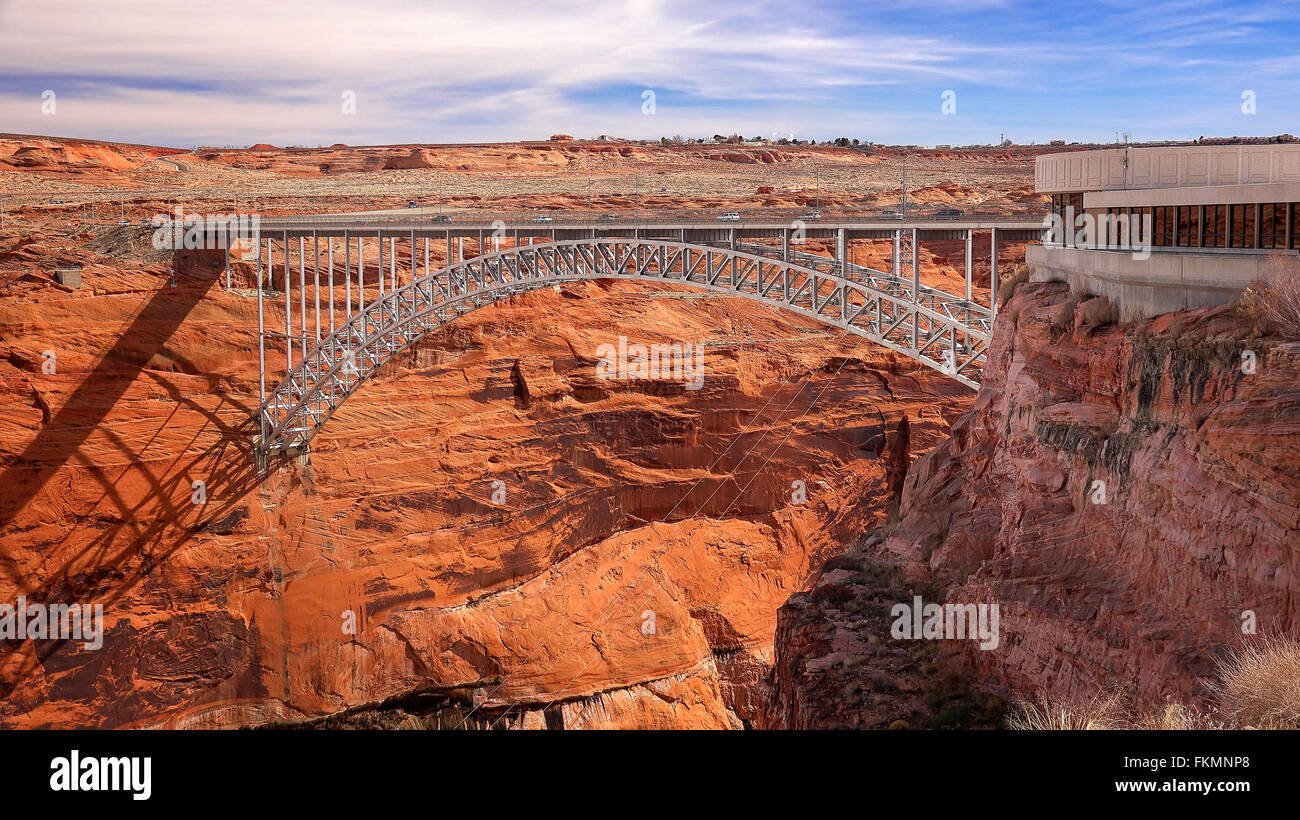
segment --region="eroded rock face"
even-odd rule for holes
[[[1300,618],[1300,581],[1300,344],[1257,337],[1231,307],[1167,315],[1133,325],[1105,324],[1114,315],[1101,300],[1072,297],[1064,284],[1021,285],[999,317],[985,382],[971,411],[954,425],[952,437],[910,466],[903,494],[901,521],[858,550],[866,566],[897,566],[911,583],[931,588],[941,601],[999,604],[1001,641],[996,651],[978,651],[968,642],[954,642],[977,679],[1005,694],[1030,695],[1041,691],[1065,699],[1118,691],[1146,704],[1204,699],[1220,652],[1242,639],[1243,618],[1252,612],[1260,633],[1294,631]],[[805,673],[809,664],[830,651],[816,634],[837,628],[862,638],[883,628],[851,624],[842,614],[800,613],[809,605],[802,595],[780,616],[769,722],[798,722],[810,711],[832,725],[846,710],[844,699]],[[1242,372],[1245,350],[1255,353],[1255,371]]]

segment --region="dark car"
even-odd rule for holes
[[[442,214],[438,214],[432,217],[432,221],[436,223],[448,223],[452,222],[452,217],[448,215]]]
[[[960,217],[964,214],[961,210],[952,208],[946,208],[938,211],[936,215],[939,218],[955,218]]]

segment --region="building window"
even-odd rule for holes
[[[1285,203],[1265,203],[1260,206],[1259,237],[1259,247],[1265,249],[1281,249],[1285,247],[1285,240],[1287,216],[1287,208]]]
[[[1195,247],[1199,244],[1200,226],[1200,206],[1176,206],[1177,220],[1176,226],[1177,234],[1177,246],[1182,247]]]
[[[1205,205],[1204,210],[1204,224],[1203,247],[1226,247],[1227,233],[1227,205]]]
[[[1239,204],[1230,206],[1231,210],[1231,233],[1229,247],[1236,248],[1253,248],[1255,244],[1256,206],[1252,204]]]
[[[1291,234],[1290,247],[1293,249],[1300,249],[1300,203],[1290,203],[1291,219]]]
[[[1174,233],[1175,215],[1173,206],[1158,206],[1153,208],[1153,245],[1160,247],[1169,247],[1174,245]]]

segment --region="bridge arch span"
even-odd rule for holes
[[[662,240],[598,238],[523,245],[475,257],[414,279],[365,306],[308,352],[269,394],[259,410],[259,452],[268,455],[306,446],[348,396],[378,369],[433,330],[474,309],[514,295],[565,282],[611,278],[663,283],[670,282],[748,299],[790,310],[862,337],[914,359],[970,387],[976,387],[986,359],[990,320],[988,309],[926,287],[912,294],[911,281],[883,274],[859,281],[783,259],[729,248]]]

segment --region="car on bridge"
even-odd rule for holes
[[[936,217],[946,219],[960,218],[963,214],[962,210],[953,208],[945,208],[940,210],[936,213]]]
[[[817,220],[821,219],[821,213],[818,211],[810,211],[803,214],[799,219],[810,220]]]
[[[615,221],[619,217],[611,213],[604,213],[599,216],[599,221]]]
[[[409,201],[407,207],[408,209],[415,208],[419,207],[416,201]]]
[[[452,217],[448,215],[442,214],[438,214],[432,217],[432,221],[436,223],[448,223],[452,222]]]
[[[904,219],[904,215],[901,213],[891,209],[887,209],[881,213],[881,217],[888,219],[896,219],[900,220]]]
[[[552,216],[543,214],[544,215],[539,215],[533,218],[532,221],[542,223],[554,222],[554,218]]]
[[[727,221],[736,222],[740,221],[740,214],[736,212],[727,212],[716,216],[717,221]]]

